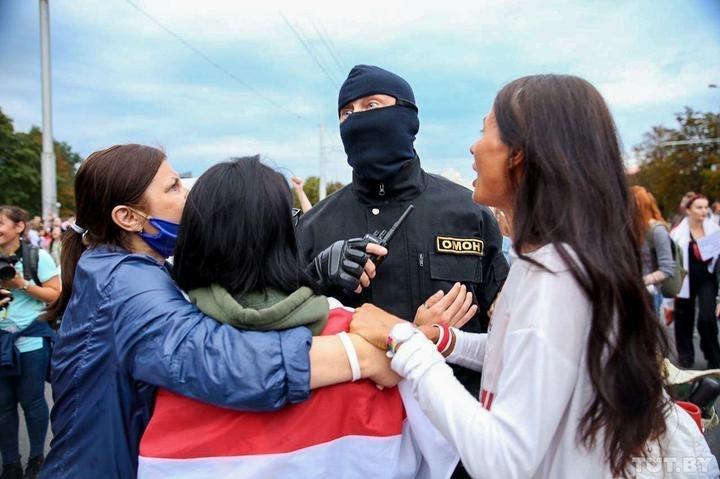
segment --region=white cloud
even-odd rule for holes
[[[424,166],[457,177],[462,184],[471,184],[460,172],[471,172],[467,148],[474,139],[485,111],[501,84],[520,75],[552,71],[579,74],[598,86],[623,121],[639,131],[650,126],[638,126],[638,115],[645,112],[642,123],[665,109],[676,111],[720,79],[720,53],[717,31],[706,25],[681,31],[657,33],[665,15],[648,15],[649,9],[662,9],[654,3],[591,3],[568,1],[456,1],[434,2],[365,0],[360,7],[330,0],[265,0],[261,2],[132,0],[138,5],[222,66],[274,101],[311,119],[307,122],[288,120],[291,114],[266,102],[223,74],[124,1],[76,0],[57,4],[51,11],[53,33],[72,46],[58,51],[63,42],[55,42],[53,63],[56,136],[68,142],[85,154],[98,147],[121,141],[142,141],[163,145],[182,168],[201,172],[194,165],[207,165],[233,155],[262,153],[303,176],[318,173],[318,122],[333,123],[335,92],[281,17],[282,12],[307,39],[339,80],[353,63],[376,63],[402,73],[416,89],[421,101],[421,128],[417,144]],[[17,68],[0,60],[0,105],[23,128],[40,123],[38,62]],[[325,138],[333,148],[324,169],[328,177],[346,182],[351,179],[334,123]],[[324,31],[340,55],[344,68],[338,68],[314,29]],[[700,8],[665,2],[665,10]],[[482,93],[469,99],[474,90]]]
[[[692,94],[699,91],[705,91],[714,78],[720,78],[720,65],[706,65],[694,64],[686,65],[677,73],[669,71],[658,64],[647,61],[642,61],[626,65],[621,71],[615,71],[604,81],[599,82],[598,87],[610,105],[618,109],[631,109],[646,105],[667,103],[680,104]]]
[[[578,74],[601,86],[613,103],[631,108],[638,106],[688,98],[707,87],[706,77],[718,78],[720,52],[717,45],[691,30],[683,33],[685,40],[693,43],[691,48],[672,34],[658,39],[653,21],[641,21],[653,3],[613,4],[578,3],[571,0],[495,2],[460,1],[419,3],[407,1],[367,0],[357,9],[345,3],[326,0],[269,0],[254,3],[230,1],[206,0],[200,7],[195,0],[165,1],[133,0],[144,10],[203,51],[237,51],[244,54],[250,49],[277,68],[298,79],[327,80],[283,20],[282,13],[302,32],[334,77],[341,81],[346,71],[336,67],[316,29],[326,33],[348,66],[359,61],[390,65],[401,70],[410,78],[423,78],[428,75],[440,76],[449,85],[457,78],[465,82],[477,78],[494,79],[497,86],[519,75],[553,71]],[[112,58],[122,67],[130,63],[152,69],[164,68],[171,59],[194,57],[193,53],[127,3],[96,0],[80,0],[64,4],[62,14],[74,23],[129,38],[123,55],[123,45],[112,46],[122,52]],[[102,49],[104,59],[113,50]],[[199,62],[211,72],[211,67],[198,58]],[[164,57],[159,59],[154,50],[162,51]],[[687,8],[670,3],[667,8]],[[282,94],[275,88],[269,95]],[[673,66],[683,65],[679,72]]]
[[[472,179],[462,174],[454,168],[448,168],[439,173],[440,175],[471,190],[473,189],[472,183]]]

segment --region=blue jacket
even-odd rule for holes
[[[51,348],[56,335],[47,323],[43,321],[37,320],[24,329],[17,332],[11,333],[6,331],[0,330],[0,377],[7,376],[16,376],[22,374],[20,359],[20,353],[15,346],[15,340],[20,337],[40,337],[47,338]]]
[[[167,269],[148,256],[100,247],[84,252],[77,266],[72,296],[63,317],[52,358],[52,378],[54,402],[51,419],[54,436],[41,478],[132,478],[136,476],[139,442],[153,409],[156,387],[163,387],[183,395],[223,407],[259,411],[277,409],[288,403],[300,402],[309,397],[309,350],[312,336],[307,328],[297,328],[279,332],[259,332],[241,331],[219,323],[202,313],[189,302],[173,281]]]

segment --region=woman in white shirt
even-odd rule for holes
[[[394,371],[406,378],[431,421],[457,449],[466,468],[473,477],[529,478],[603,477],[718,477],[717,463],[691,417],[673,405],[664,393],[660,361],[667,348],[643,285],[639,257],[629,214],[632,201],[625,181],[624,168],[614,123],[604,100],[593,86],[576,76],[542,75],[520,78],[502,88],[484,122],[483,136],[470,148],[478,176],[474,183],[473,200],[502,209],[512,222],[513,245],[517,255],[494,311],[488,335],[467,333],[441,325],[424,325],[417,329],[369,304],[357,310],[351,329],[380,347],[387,347]],[[444,360],[483,371],[480,402],[463,389]]]
[[[697,242],[703,238],[719,231],[720,227],[712,222],[708,217],[709,210],[707,198],[701,194],[696,194],[687,200],[686,209],[687,215],[671,233],[671,237],[678,245],[683,254],[683,267],[688,273],[684,279],[681,290],[675,300],[675,336],[679,362],[681,367],[692,368],[695,361],[693,338],[696,313],[696,300],[698,306],[697,327],[700,337],[700,347],[707,361],[707,369],[720,368],[720,344],[718,340],[718,331],[716,307],[716,298],[718,291],[718,257],[703,258]]]

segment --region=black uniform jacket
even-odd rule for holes
[[[411,203],[416,207],[396,233],[388,247],[389,253],[379,268],[371,286],[360,294],[326,291],[348,306],[358,306],[368,301],[404,319],[412,321],[419,306],[429,297],[440,289],[447,292],[455,282],[464,283],[473,294],[475,303],[479,305],[478,314],[462,329],[481,333],[487,328],[487,311],[507,276],[508,267],[501,250],[502,239],[494,216],[488,208],[474,203],[468,189],[442,177],[425,173],[417,157],[389,182],[371,182],[354,175],[353,182],[320,202],[299,219],[297,231],[300,253],[308,263],[333,242],[389,229]],[[475,374],[472,379],[462,372],[459,379],[475,394],[480,386]]]

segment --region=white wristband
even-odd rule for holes
[[[360,365],[357,353],[355,348],[346,332],[341,332],[337,334],[340,339],[346,352],[348,360],[349,361],[352,373],[352,382],[356,381],[362,378]]]

